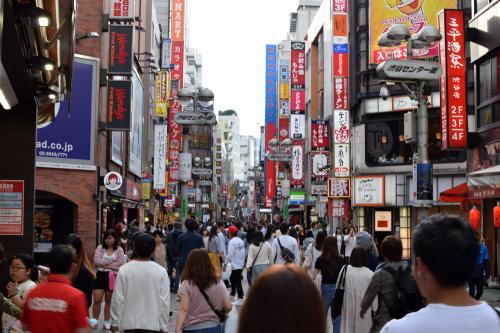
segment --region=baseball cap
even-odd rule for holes
[[[154,237],[150,234],[141,232],[136,235],[134,239],[134,249],[138,256],[142,258],[145,258],[151,255],[155,249],[155,244]]]
[[[236,235],[238,230],[236,226],[233,225],[231,226],[227,229],[230,234],[235,235]]]

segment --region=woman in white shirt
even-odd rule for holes
[[[320,230],[317,235],[314,243],[310,244],[305,251],[304,256],[305,257],[304,264],[304,269],[305,267],[312,278],[315,265],[317,258],[321,255],[324,237],[325,238],[327,235],[326,231]]]
[[[352,251],[356,246],[356,239],[357,231],[355,227],[351,227],[349,231],[349,234],[344,236],[345,246],[345,258],[347,263]]]
[[[251,282],[255,281],[259,275],[267,269],[270,265],[272,261],[272,249],[268,242],[264,241],[264,235],[260,232],[254,232],[251,245],[249,247],[246,267],[248,271],[251,271],[252,280]]]

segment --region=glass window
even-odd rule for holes
[[[385,121],[368,123],[366,126],[366,136],[365,140],[366,144],[366,154],[365,158],[367,166],[381,166],[405,164],[409,164],[412,153],[410,145],[405,144],[404,139],[404,128],[403,119],[397,119],[399,120]]]
[[[408,207],[401,207],[399,217],[399,236],[402,242],[403,248],[403,259],[410,259],[411,253],[411,209]]]
[[[490,0],[475,0],[475,12],[477,13],[487,6],[489,4]]]
[[[318,70],[322,70],[324,67],[324,48],[323,33],[320,33],[318,37],[318,47],[317,52],[318,50]]]
[[[488,60],[480,64],[479,63],[478,76],[478,105],[480,105],[488,100],[492,97],[491,86],[492,88],[492,83],[491,72],[492,74],[491,66],[491,62],[489,58]]]
[[[357,210],[357,223],[358,231],[362,231],[366,230],[365,216],[365,212],[364,207],[358,207]]]

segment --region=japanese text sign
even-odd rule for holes
[[[347,110],[348,108],[348,77],[334,77],[334,88],[333,86],[334,92],[333,96],[334,106],[334,110]]]
[[[291,85],[292,89],[304,89],[305,85],[305,42],[292,42],[291,47],[291,67],[290,71],[291,75]]]
[[[316,181],[326,180],[328,177],[327,168],[329,165],[330,156],[328,151],[318,151],[316,152],[311,152],[312,170],[312,179]]]
[[[265,96],[265,122],[266,126],[265,133],[265,150],[270,151],[269,141],[275,137],[277,125],[277,77],[278,73],[277,62],[277,45],[266,45],[266,73]],[[276,172],[275,163],[266,158],[265,161],[265,190],[267,198],[274,198],[276,195]]]
[[[356,176],[354,179],[354,206],[384,206],[385,203],[384,198],[384,185],[385,179],[383,175],[378,175],[374,176]]]
[[[333,130],[334,143],[343,143],[341,144],[349,143],[350,128],[349,119],[349,111],[345,110],[335,110],[334,113],[334,132]]]
[[[131,25],[111,25],[109,28],[109,53],[108,74],[131,74],[132,68],[132,51],[134,27]]]
[[[121,19],[119,20],[128,19],[132,19],[136,16],[134,14],[135,4],[135,0],[110,0],[109,5],[110,5],[109,16],[110,19]]]
[[[311,127],[311,150],[325,149],[330,146],[329,137],[329,122],[322,120],[312,120]]]
[[[167,149],[166,145],[167,135],[167,125],[156,124],[154,127],[154,164],[154,171],[153,188],[156,190],[162,190],[166,188],[166,159]]]
[[[127,81],[109,80],[108,83],[107,118],[107,129],[115,131],[118,130],[122,130],[129,131],[131,128],[131,81]]]
[[[303,114],[291,114],[290,117],[290,138],[295,139],[304,139],[305,137],[305,132],[306,126],[305,115]]]
[[[332,0],[333,2],[333,12],[343,13],[347,13],[348,9],[348,0]]]
[[[0,235],[23,235],[24,217],[24,180],[0,180]]]
[[[305,174],[304,166],[305,162],[305,148],[304,141],[294,141],[292,148],[292,161],[290,166],[292,170],[291,181],[291,185],[296,187],[304,186]]]
[[[305,111],[305,90],[301,89],[302,90],[297,90],[293,89],[291,95],[291,113],[304,113]]]
[[[328,216],[333,217],[348,217],[349,215],[349,200],[347,199],[329,199],[328,202]]]
[[[349,198],[350,196],[350,178],[329,178],[328,181],[328,197],[331,198]]]
[[[170,92],[170,86],[169,88],[170,82],[169,73],[163,69],[159,74],[156,75],[155,80],[155,116],[158,117],[165,118],[167,115],[167,103],[169,98]]]
[[[350,173],[350,144],[334,144],[334,177],[348,177]]]

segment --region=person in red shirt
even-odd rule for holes
[[[74,273],[75,263],[74,265],[75,257],[74,251],[69,247],[64,245],[55,245],[51,251],[48,258],[49,267],[51,272],[46,283],[42,284],[31,290],[26,300],[22,314],[20,319],[23,324],[23,328],[33,333],[89,333],[88,321],[87,302],[84,293],[71,286],[71,278]]]

